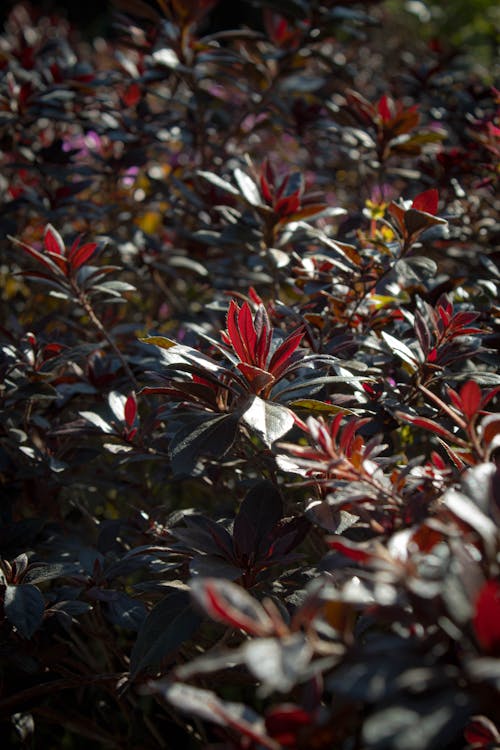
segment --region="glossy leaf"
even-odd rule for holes
[[[41,593],[37,587],[28,583],[12,586],[7,584],[4,594],[4,612],[7,619],[16,629],[19,634],[25,638],[30,639],[40,627],[44,618],[45,604],[44,599]]]

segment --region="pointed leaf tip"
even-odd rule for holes
[[[437,189],[432,188],[417,195],[413,201],[412,206],[413,209],[434,215],[436,215],[438,208],[439,195]]]

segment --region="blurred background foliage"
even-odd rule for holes
[[[394,16],[400,16],[402,24],[414,31],[414,20],[418,19],[420,32],[428,38],[436,38],[454,46],[461,47],[467,53],[486,65],[499,59],[500,23],[500,4],[494,0],[452,0],[436,1],[408,0],[403,3],[396,0],[387,0],[386,5]]]
[[[495,0],[421,0],[385,0],[382,4],[399,24],[415,35],[415,22],[419,22],[417,32],[425,38],[437,38],[448,44],[464,48],[466,52],[487,66],[499,58],[500,24],[500,4]],[[113,0],[89,0],[85,2],[54,0],[34,0],[29,4],[45,12],[56,12],[65,16],[88,37],[106,33],[110,30],[113,8]],[[223,28],[233,28],[248,21],[255,28],[256,9],[252,0],[221,0],[210,15],[209,23],[213,30]],[[3,22],[15,0],[8,0],[0,4],[0,18]],[[148,5],[155,6],[155,0],[144,0]],[[343,5],[340,0],[336,5]]]

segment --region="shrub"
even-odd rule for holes
[[[500,743],[497,715],[500,681],[500,511],[498,377],[498,93],[484,68],[443,41],[427,41],[415,16],[411,34],[402,32],[402,14],[384,2],[259,2],[239,28],[220,30],[214,22],[217,0],[134,2],[118,2],[112,34],[86,41],[64,19],[21,4],[13,8],[0,41],[0,131],[2,203],[0,453],[0,570],[3,734],[12,747],[140,747],[345,749],[495,748]]]

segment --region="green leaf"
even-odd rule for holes
[[[146,337],[140,337],[138,340],[142,342],[142,343],[154,345],[164,349],[168,349],[172,347],[177,345],[177,342],[165,337],[161,336],[148,336]]]
[[[355,414],[352,410],[332,404],[326,403],[322,401],[314,399],[298,399],[289,403],[289,406],[294,408],[307,410],[308,412],[319,413],[328,413],[333,414],[342,413],[348,415]]]

